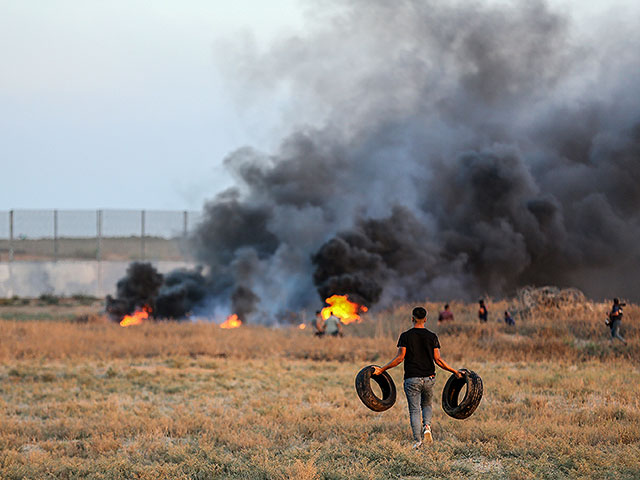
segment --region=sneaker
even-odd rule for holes
[[[425,425],[423,431],[423,441],[426,443],[432,443],[433,441],[430,425]]]
[[[423,444],[424,443],[420,441],[413,444],[412,448],[414,450],[420,449]]]

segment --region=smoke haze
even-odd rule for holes
[[[309,29],[298,37],[284,38],[264,52],[245,48],[233,56],[234,77],[241,91],[287,91],[292,100],[282,115],[295,126],[271,155],[245,146],[230,154],[224,162],[237,179],[237,186],[218,195],[205,206],[205,218],[192,239],[195,255],[207,267],[208,303],[263,322],[275,321],[287,312],[318,307],[331,294],[347,294],[369,306],[395,302],[512,294],[518,286],[551,284],[577,287],[597,298],[615,295],[640,299],[634,287],[640,282],[640,74],[638,25],[618,24],[606,34],[577,37],[571,18],[555,12],[542,0],[489,5],[483,2],[387,1],[356,0],[347,2],[324,2],[322,12],[309,16]]]

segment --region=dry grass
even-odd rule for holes
[[[446,361],[478,371],[485,383],[485,396],[476,414],[462,422],[444,415],[436,395],[433,447],[413,453],[404,396],[386,413],[372,413],[359,402],[353,387],[354,376],[364,364],[384,362],[394,354],[396,334],[407,327],[405,307],[369,317],[365,323],[349,328],[345,339],[315,339],[306,331],[252,327],[225,331],[209,324],[160,323],[125,329],[95,317],[93,323],[0,321],[0,479],[82,478],[111,479],[199,479],[222,478],[270,479],[509,478],[640,478],[640,384],[638,329],[629,318],[637,318],[638,307],[627,308],[623,331],[630,345],[609,344],[597,305],[565,312],[544,311],[510,328],[496,322],[478,326],[474,306],[454,305],[458,317],[453,325],[437,326]],[[402,368],[390,372],[401,387]],[[440,374],[435,391],[441,391],[447,376]],[[492,312],[502,307],[489,304]]]
[[[182,323],[168,322],[149,323],[135,328],[124,329],[98,315],[86,315],[95,305],[77,307],[76,312],[83,315],[74,315],[67,304],[48,306],[29,305],[23,308],[30,318],[38,319],[37,311],[47,311],[50,319],[57,315],[67,319],[91,320],[86,325],[70,322],[51,322],[44,326],[39,322],[27,321],[3,322],[0,360],[36,358],[53,359],[90,358],[102,360],[116,358],[145,358],[168,355],[249,358],[269,358],[275,356],[300,359],[380,362],[395,353],[395,342],[401,332],[409,327],[406,306],[369,316],[360,325],[349,325],[346,338],[317,340],[310,332],[289,328],[245,327],[233,330],[223,330],[209,322]],[[640,329],[637,323],[629,320],[640,316],[640,307],[626,307],[622,333],[629,337],[628,345],[609,342],[609,329],[603,325],[607,305],[591,304],[585,307],[556,310],[547,309],[527,319],[518,319],[515,328],[495,320],[483,324],[477,323],[474,305],[454,305],[457,316],[454,322],[442,325],[430,320],[429,326],[440,336],[445,358],[457,361],[468,360],[542,361],[552,359],[573,362],[596,359],[613,359],[640,360]],[[15,316],[21,307],[4,307]],[[505,310],[500,304],[490,305],[492,311]],[[0,320],[7,313],[0,306]]]
[[[103,308],[104,300],[82,295],[77,295],[73,297],[59,297],[51,295],[44,295],[40,298],[25,298],[21,297],[5,298],[0,298],[0,320],[30,321],[35,320],[60,322],[61,321],[73,321],[83,316],[90,317],[96,317],[96,312]]]

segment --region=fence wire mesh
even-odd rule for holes
[[[133,260],[166,260],[175,261],[190,260],[186,243],[188,237],[200,220],[201,212],[190,211],[127,210],[106,209],[102,210],[22,210],[0,211],[0,261],[101,260],[107,261],[112,260],[126,261]]]

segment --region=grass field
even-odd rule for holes
[[[474,305],[454,304],[457,320],[451,325],[430,325],[440,335],[443,356],[450,364],[475,370],[482,376],[486,391],[478,410],[466,421],[446,417],[436,394],[433,428],[435,444],[413,452],[406,403],[402,392],[393,409],[374,414],[360,403],[353,386],[354,376],[363,365],[385,362],[393,356],[397,334],[407,327],[407,306],[369,316],[362,324],[348,327],[344,339],[317,339],[296,328],[269,328],[249,326],[227,331],[207,323],[156,323],[125,329],[89,314],[89,322],[38,320],[34,313],[55,307],[69,319],[64,306],[28,305],[32,319],[0,320],[0,478],[202,479],[217,478],[270,479],[568,478],[640,479],[640,344],[636,319],[640,308],[627,307],[623,330],[629,345],[610,344],[602,320],[606,305],[593,304],[568,309],[538,312],[510,327],[496,322],[478,326],[474,318]],[[439,374],[435,390],[440,393],[448,375]],[[401,390],[401,367],[390,371]],[[9,307],[14,314],[18,306],[0,307],[0,319]],[[489,304],[491,312],[505,308],[505,304]]]

